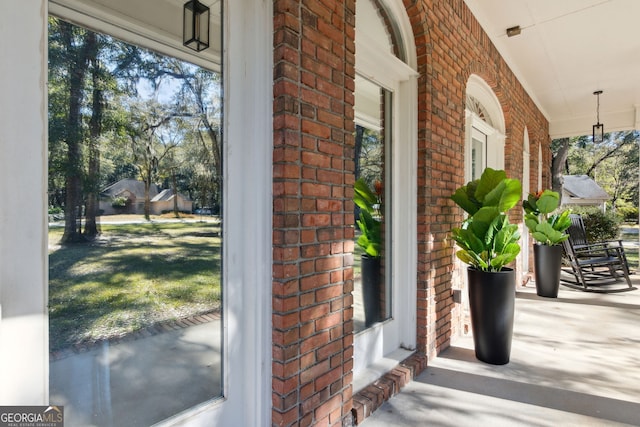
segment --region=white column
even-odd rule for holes
[[[48,344],[46,304],[47,298],[47,233],[46,214],[47,126],[45,85],[47,76],[47,2],[43,0],[23,0],[19,1],[3,1],[0,8],[0,104],[0,232],[0,405],[42,405],[48,403]]]

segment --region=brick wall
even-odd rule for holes
[[[543,153],[549,153],[548,123],[519,83],[462,0],[425,0],[416,2],[404,0],[413,27],[418,57],[419,84],[418,115],[418,236],[419,252],[418,275],[418,350],[432,357],[449,345],[463,315],[461,307],[453,301],[453,287],[460,287],[464,276],[454,261],[454,244],[449,238],[449,230],[463,219],[462,213],[448,197],[464,182],[464,167],[465,125],[464,110],[467,80],[473,73],[483,78],[496,94],[503,108],[506,126],[505,169],[510,177],[522,178],[522,159],[524,127],[528,128],[530,141],[531,169],[537,171],[531,185],[537,185],[538,145],[543,144]],[[521,209],[512,211],[512,219],[520,223]]]
[[[355,0],[274,0],[274,136],[273,313],[273,401],[272,420],[274,425],[348,425],[351,421],[352,396],[353,314],[351,293],[353,286],[351,263],[353,228],[352,197],[353,173],[353,137]],[[454,249],[448,231],[463,219],[462,213],[448,197],[464,182],[464,114],[465,86],[470,75],[477,74],[491,86],[503,108],[506,126],[505,167],[509,176],[521,178],[524,128],[528,128],[531,154],[531,185],[537,188],[538,147],[542,144],[546,167],[550,163],[548,123],[506,65],[462,0],[403,0],[416,38],[419,78],[418,91],[418,250],[417,333],[418,352],[431,357],[448,347],[463,315],[460,305],[453,302],[453,289],[461,284],[464,272],[454,262]],[[520,222],[521,212],[514,210],[513,219]],[[542,177],[548,186],[549,172]]]
[[[274,5],[274,140],[273,167],[274,174],[273,275],[273,391],[272,423],[279,426],[302,425],[342,425],[345,419],[349,420],[352,403],[353,329],[351,254],[353,250],[353,157],[355,49],[355,0],[275,0]]]

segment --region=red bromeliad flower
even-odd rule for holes
[[[383,192],[383,185],[381,181],[377,180],[376,180],[374,184],[374,188],[375,192],[379,199],[380,197],[381,199]]]

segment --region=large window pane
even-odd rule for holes
[[[487,136],[483,133],[475,128],[473,128],[471,138],[471,180],[479,179],[486,166]]]
[[[356,205],[355,215],[356,221],[354,265],[354,328],[356,332],[363,330],[378,322],[391,318],[391,284],[389,272],[391,255],[389,245],[390,221],[389,191],[391,187],[389,162],[391,126],[391,92],[368,80],[356,77],[356,115],[355,156],[356,194],[360,185],[368,190],[371,203],[366,207]]]
[[[222,138],[222,76],[216,72],[109,37],[52,17],[49,26],[49,223],[50,403],[65,406],[65,426],[148,426],[194,406],[222,396]]]

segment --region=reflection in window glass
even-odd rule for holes
[[[49,21],[49,278],[50,404],[64,405],[66,426],[148,426],[222,394],[222,261],[222,203],[221,74],[87,30],[53,17]]]
[[[471,180],[479,179],[486,166],[486,154],[487,136],[473,127],[471,146]]]
[[[376,323],[391,317],[390,282],[385,271],[390,264],[390,253],[387,245],[389,232],[388,223],[390,208],[385,201],[391,199],[388,194],[390,172],[388,160],[391,116],[390,108],[391,93],[377,85],[362,78],[356,78],[356,116],[357,120],[355,136],[355,199],[356,203],[355,212],[356,223],[355,228],[354,279],[354,328],[356,332],[366,329]]]

